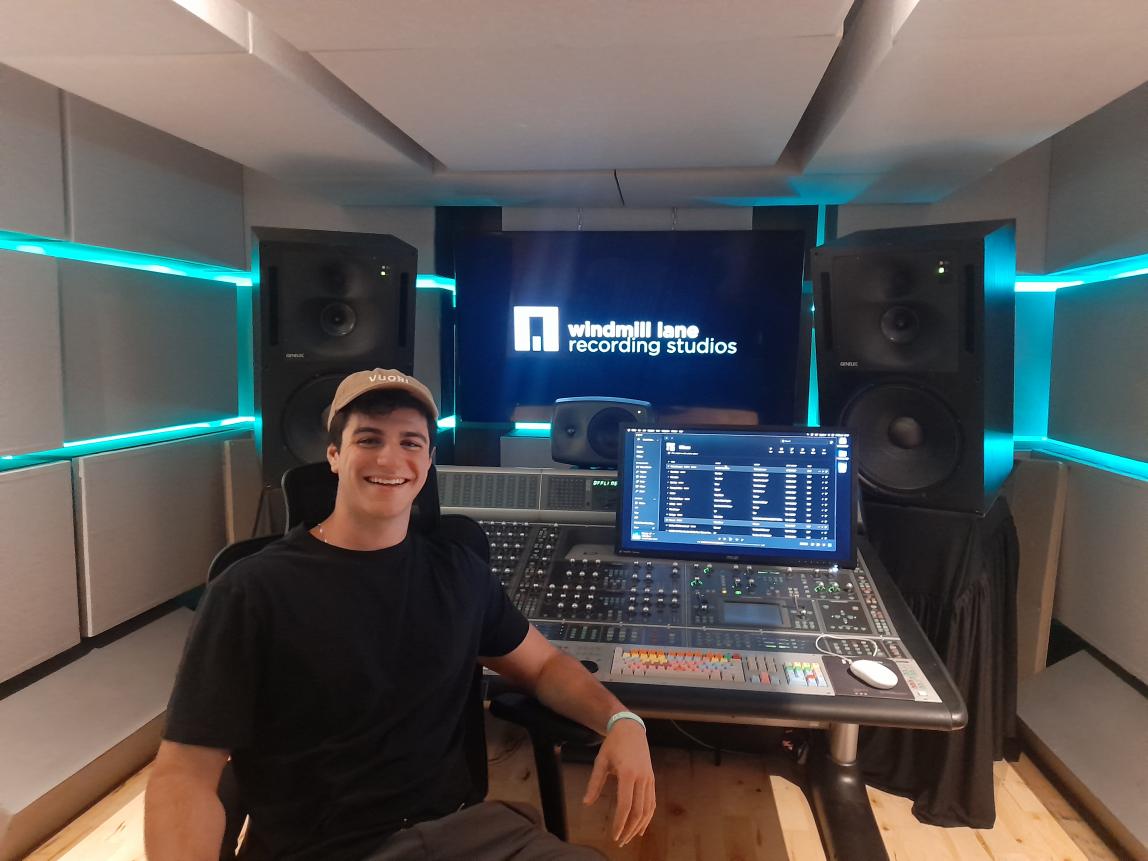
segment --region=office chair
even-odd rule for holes
[[[561,776],[561,751],[568,742],[586,746],[601,742],[597,733],[555,713],[524,693],[504,692],[491,698],[491,714],[528,729],[533,747],[544,821],[548,830],[565,841],[567,835],[564,788]],[[411,528],[438,540],[463,544],[489,563],[489,541],[482,526],[467,516],[441,513],[436,472],[432,464],[425,484],[412,506]],[[337,479],[325,461],[296,467],[286,472],[281,480],[285,498],[288,530],[300,524],[315,524],[329,515],[334,506]],[[484,706],[486,682],[481,667],[476,666],[464,715],[464,747],[472,788],[468,803],[477,803],[485,798],[489,785],[488,780]],[[220,778],[219,795],[227,817],[220,861],[233,861],[246,812],[232,768],[228,764]],[[239,559],[261,549],[281,536],[271,534],[238,542],[222,549],[209,567],[209,582]]]

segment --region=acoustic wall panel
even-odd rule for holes
[[[223,463],[227,544],[267,533],[270,528],[268,520],[269,505],[260,506],[262,486],[262,472],[254,438],[249,435],[242,438],[226,440],[223,445]]]
[[[1144,84],[1053,136],[1048,202],[1047,271],[1105,262],[1148,252],[1148,107],[1148,83]]]
[[[212,557],[227,543],[223,475],[223,444],[230,434],[211,434],[205,436],[77,458],[74,464],[83,635],[91,637],[203,583]]]
[[[237,415],[237,335],[235,287],[230,284],[72,261],[60,261],[60,293],[64,366],[65,438],[78,440],[231,417]]]
[[[0,230],[64,239],[66,231],[64,209],[63,164],[61,149],[59,90],[13,69],[0,64],[0,169]]]
[[[65,97],[65,140],[73,242],[247,269],[245,246],[242,167],[200,147],[68,93]]]
[[[64,431],[60,345],[59,301],[56,260],[31,254],[0,251],[0,368],[0,455],[24,453],[58,448],[62,444]],[[4,171],[0,156],[0,175]]]
[[[27,858],[26,854],[155,757],[164,713],[194,613],[183,607],[88,653],[0,701],[0,749],[3,753],[3,766],[0,770],[0,861]],[[110,841],[90,851],[96,858],[129,857],[126,852],[113,853]]]
[[[1063,529],[1069,467],[1063,461],[1034,459],[1017,459],[1012,473],[1003,489],[1014,518],[1020,548],[1017,593],[1018,651],[1017,678],[1022,681],[1042,671],[1046,667],[1049,637]]]
[[[73,521],[71,472],[68,463],[58,463],[0,473],[0,602],[0,682],[9,679],[80,642]]]
[[[1148,346],[1148,274],[1058,290],[1056,296],[1048,426],[1048,438],[1142,461],[1148,461]]]
[[[1148,629],[1143,622],[1148,616],[1148,593],[1145,589],[1145,561],[1148,557],[1148,482],[1073,463],[1069,465],[1068,493],[1054,610],[1055,617],[1133,675],[1148,684]]]

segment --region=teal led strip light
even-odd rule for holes
[[[229,283],[239,286],[252,286],[252,277],[250,272],[224,267],[178,260],[135,252],[118,250],[11,232],[0,231],[0,250],[5,250],[118,267]]]
[[[251,287],[258,281],[257,272],[179,260],[135,252],[118,250],[13,232],[0,231],[0,250],[4,250],[151,272],[230,283],[238,287]],[[415,289],[437,289],[449,292],[454,300],[455,280],[434,275],[416,275]]]
[[[1148,481],[1148,462],[1123,457],[1044,437],[1016,437],[1015,442],[1018,448],[1046,454],[1061,459],[1068,460],[1140,480]]]
[[[1148,254],[1091,265],[1067,269],[1045,275],[1018,275],[1016,279],[1016,292],[1054,292],[1059,289],[1098,282],[1148,275]]]
[[[142,445],[181,439],[229,429],[248,430],[254,426],[254,418],[249,416],[239,416],[220,420],[196,422],[89,439],[65,442],[61,448],[26,454],[0,456],[0,470],[67,459]]]

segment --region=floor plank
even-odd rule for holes
[[[757,756],[724,753],[719,766],[708,751],[656,747],[653,751],[659,807],[645,835],[620,848],[610,840],[614,795],[612,781],[597,804],[586,806],[580,802],[591,770],[588,764],[566,763],[564,773],[571,840],[595,847],[613,861],[825,861],[815,822],[797,778],[785,764]],[[874,814],[892,860],[906,861],[1116,861],[1117,857],[1028,759],[1015,765],[996,763],[997,821],[993,829],[943,828],[922,824],[913,817],[909,800],[869,788]],[[27,861],[143,861],[143,795],[149,769],[142,770],[30,855]],[[491,797],[539,805],[531,748],[522,730],[492,718],[489,729]]]

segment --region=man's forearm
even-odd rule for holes
[[[607,722],[612,715],[625,709],[624,705],[599,682],[575,659],[564,653],[558,653],[549,659],[539,674],[533,693],[547,707],[600,733],[605,735]]]
[[[204,789],[202,785],[179,774],[153,774],[148,783],[145,799],[145,842],[147,858],[151,861],[214,861],[219,858],[225,826],[225,815],[223,807],[216,792]]]

